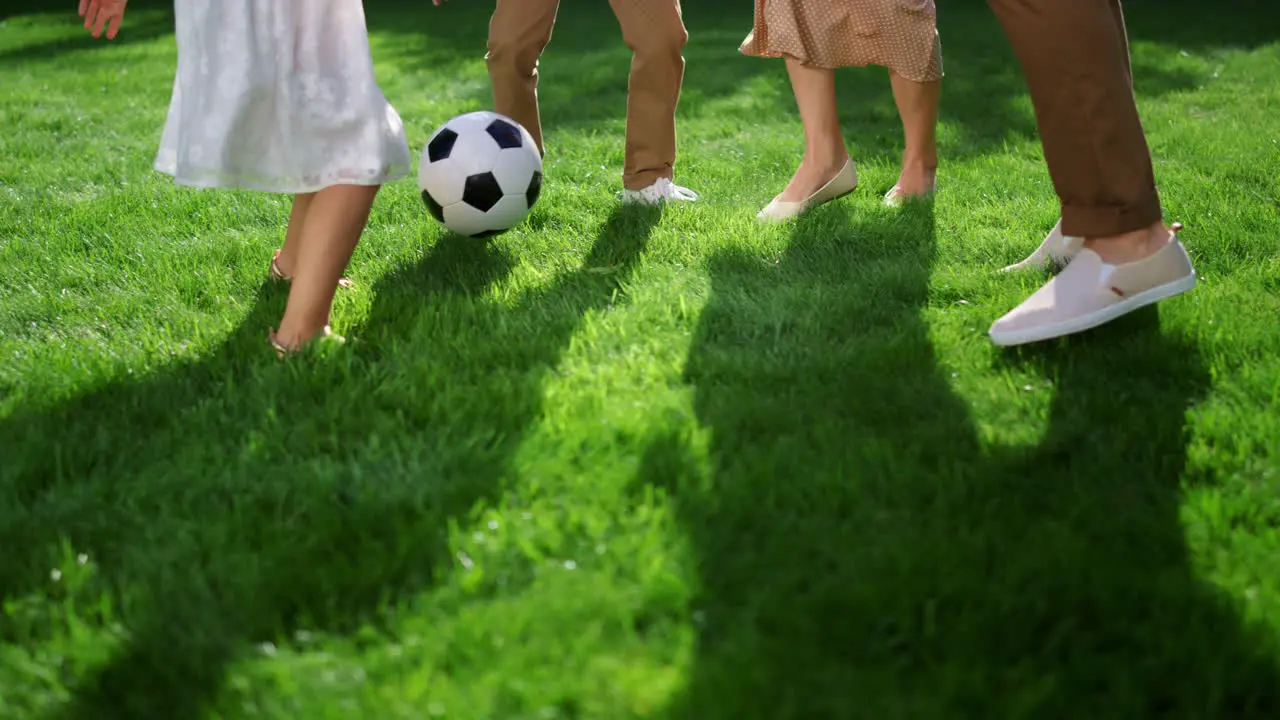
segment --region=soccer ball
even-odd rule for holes
[[[453,232],[469,237],[489,237],[508,230],[526,217],[539,197],[543,177],[541,156],[529,132],[514,120],[495,112],[477,111],[456,116],[441,126],[433,133],[421,155],[418,176],[422,199],[431,215]]]

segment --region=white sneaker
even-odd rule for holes
[[[1044,269],[1048,268],[1054,271],[1060,271],[1083,250],[1084,237],[1062,235],[1062,223],[1060,218],[1042,243],[1034,252],[1022,261],[1003,268],[1000,272],[1010,272],[1029,268]]]
[[[623,189],[622,202],[652,205],[657,205],[665,201],[697,201],[699,197],[697,193],[689,189],[676,185],[669,178],[660,178],[651,185],[640,190]]]

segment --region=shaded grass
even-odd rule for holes
[[[833,208],[798,223],[782,257],[770,264],[749,253],[727,251],[710,259],[712,298],[702,314],[686,372],[696,389],[696,422],[649,448],[642,480],[666,487],[699,553],[703,589],[692,603],[699,625],[699,662],[676,717],[754,717],[766,706],[773,717],[1264,717],[1277,709],[1275,650],[1256,641],[1260,628],[1240,630],[1231,607],[1191,573],[1179,508],[1179,485],[1187,470],[1185,418],[1209,388],[1209,374],[1196,346],[1161,334],[1155,311],[1141,313],[1087,338],[997,358],[995,368],[1019,374],[1023,393],[1051,398],[1039,442],[1001,446],[984,443],[969,404],[952,387],[966,366],[938,356],[925,315],[936,245],[932,208],[919,206],[894,219],[870,214],[858,222]],[[696,428],[707,435],[706,461],[699,455]]]
[[[781,64],[736,57],[749,5],[689,4],[689,72],[681,110],[680,178],[705,200],[658,214],[617,211],[627,59],[606,4],[567,3],[543,67],[549,186],[527,223],[483,246],[444,236],[424,215],[410,180],[384,190],[335,313],[349,346],[281,365],[265,347],[285,294],[262,279],[288,213],[282,199],[248,193],[181,191],[149,171],[172,80],[173,48],[163,4],[134,6],[121,44],[86,43],[73,16],[7,11],[0,29],[0,268],[0,715],[20,717],[1015,717],[1270,717],[1276,715],[1280,494],[1276,297],[1279,48],[1271,6],[1238,2],[1210,18],[1190,3],[1129,3],[1137,87],[1169,216],[1180,221],[1204,282],[1194,293],[1096,332],[1037,349],[998,353],[982,336],[988,324],[1043,279],[991,273],[1030,250],[1057,215],[1021,82],[990,14],[975,2],[944,7],[943,189],[936,205],[889,211],[877,202],[895,176],[900,134],[882,71],[841,74],[842,115],[866,188],[788,229],[756,227],[750,216],[784,183],[802,144]],[[457,2],[443,8],[369,4],[380,82],[407,121],[415,149],[448,116],[488,104],[482,54],[487,6]]]

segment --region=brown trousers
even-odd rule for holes
[[[1124,18],[1119,0],[989,0],[1021,65],[1035,110],[1047,167],[1062,205],[1063,234],[1090,237],[1113,235],[1146,228],[1163,218],[1150,156],[1134,98]]]
[[[625,42],[633,54],[629,76],[623,185],[628,189],[644,189],[660,178],[671,178],[676,157],[675,114],[682,85],[685,65],[682,52],[688,38],[682,17],[679,0],[610,0]],[[498,0],[490,22],[486,58],[496,112],[509,116],[526,127],[543,151],[542,135],[537,94],[539,57],[550,40],[560,0]]]

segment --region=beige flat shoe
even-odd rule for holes
[[[1055,272],[1061,271],[1083,248],[1084,237],[1062,235],[1062,222],[1060,218],[1039,247],[1029,256],[1015,264],[1002,268],[1000,272],[1009,272],[1032,268],[1041,270],[1049,269]]]
[[[782,222],[796,217],[809,209],[852,193],[856,189],[857,183],[856,167],[850,158],[840,171],[830,180],[805,200],[796,202],[779,200],[777,196],[757,214],[757,219],[766,222]]]
[[[1182,225],[1175,223],[1167,243],[1151,256],[1138,261],[1117,265],[1107,263],[1092,249],[1082,248],[1062,271],[1010,312],[993,323],[989,331],[992,341],[998,346],[1012,346],[1042,341],[1080,332],[1099,326],[1140,308],[1191,290],[1198,284],[1196,274],[1186,250],[1176,236]]]

